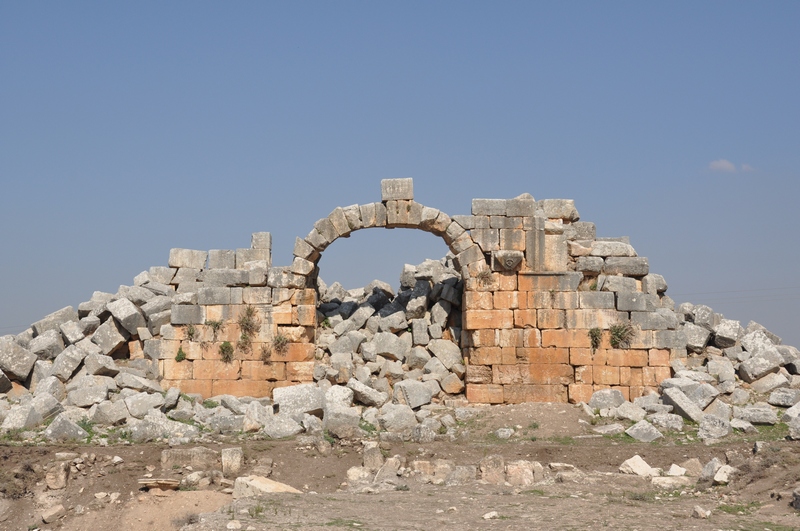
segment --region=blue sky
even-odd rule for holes
[[[537,2],[135,2],[0,2],[0,334],[17,332],[49,312],[88,299],[94,290],[112,291],[152,265],[166,265],[170,247],[206,249],[247,247],[251,231],[272,231],[275,265],[288,265],[295,236],[303,236],[335,207],[380,200],[380,178],[414,177],[417,200],[451,214],[468,214],[472,197],[507,198],[527,191],[537,198],[574,198],[583,220],[596,222],[599,236],[630,236],[634,246],[668,282],[674,299],[704,303],[731,318],[756,321],[800,347],[800,292],[797,202],[800,197],[800,68],[800,4],[793,2]],[[447,249],[434,235],[406,230],[371,230],[338,241],[322,256],[321,277],[355,288],[377,277],[396,284],[403,263],[441,257]]]

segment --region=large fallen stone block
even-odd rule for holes
[[[0,432],[4,432],[14,430],[24,430],[31,429],[39,425],[43,420],[34,407],[30,404],[14,406],[7,414],[0,428]]]
[[[325,405],[325,392],[314,384],[301,384],[287,387],[276,388],[273,392],[273,401],[278,407],[278,412],[293,418],[298,415],[302,420],[302,415],[306,413],[314,415],[322,418]]]
[[[625,433],[636,440],[642,442],[651,442],[664,436],[651,424],[646,420],[641,420],[626,430]]]
[[[711,414],[706,414],[701,421],[698,432],[698,436],[701,440],[716,439],[720,439],[729,435],[732,433],[732,428],[730,423],[727,419],[721,418]]]
[[[131,439],[136,442],[143,442],[159,440],[165,437],[175,437],[193,439],[200,435],[200,431],[197,427],[168,419],[164,414],[157,410],[151,410],[143,420],[130,419],[128,423],[130,427]]]
[[[427,347],[430,352],[440,360],[445,367],[449,370],[456,364],[459,364],[463,363],[463,356],[459,347],[451,341],[440,339],[434,339],[429,341]]]
[[[0,338],[0,369],[11,379],[24,383],[30,374],[37,359],[36,355],[24,348],[18,345],[12,338],[6,337]]]
[[[379,355],[392,360],[404,360],[411,350],[411,345],[403,340],[395,334],[387,332],[377,332],[374,336],[371,342],[374,347],[375,354]]]
[[[388,394],[377,390],[370,387],[351,377],[347,384],[347,387],[353,390],[355,400],[362,404],[372,407],[380,407],[384,405],[389,398]]]
[[[391,432],[401,432],[411,429],[417,425],[417,420],[413,410],[408,405],[402,404],[385,404],[381,409],[378,419],[381,426],[384,430]]]
[[[87,373],[91,375],[99,375],[113,377],[115,377],[120,371],[112,357],[100,354],[93,353],[86,355],[83,361]]]
[[[112,317],[99,326],[93,335],[91,341],[98,346],[103,354],[107,355],[111,355],[123,346],[129,337],[129,334],[125,328],[120,326],[113,317]]]
[[[160,394],[155,393],[151,394],[145,392],[141,392],[124,399],[124,402],[131,416],[141,419],[144,418],[149,411],[156,408],[160,408],[164,403],[164,397]]]
[[[69,321],[78,321],[78,314],[73,307],[68,306],[50,314],[31,325],[35,336],[41,335],[49,330],[54,330],[59,331],[59,327],[63,324]]]
[[[53,359],[64,349],[64,342],[60,331],[51,329],[33,338],[29,343],[27,349],[36,355],[40,359],[48,360]]]
[[[739,367],[739,377],[746,382],[750,383],[772,372],[777,372],[783,364],[783,358],[779,352],[773,347],[771,348],[761,349],[758,354],[742,362]]]
[[[67,382],[73,375],[87,355],[85,351],[76,345],[72,345],[68,347],[54,360],[50,375],[57,377],[62,382]]]
[[[422,382],[408,379],[396,383],[393,388],[394,398],[397,402],[405,404],[414,409],[430,403],[432,398],[432,393],[430,388]]]
[[[90,436],[86,431],[70,419],[66,413],[60,413],[53,421],[43,432],[43,436],[50,441],[58,441],[62,442],[71,441],[81,441],[86,439]]]
[[[117,321],[129,334],[133,335],[137,334],[137,329],[146,326],[146,321],[144,316],[136,305],[125,297],[107,304],[107,308],[112,315]]]
[[[684,393],[680,388],[672,387],[663,390],[662,400],[664,404],[673,406],[673,411],[677,414],[685,418],[693,421],[699,423],[702,419],[704,415],[703,411],[690,399]]]
[[[269,416],[265,419],[266,421],[262,430],[264,434],[273,439],[280,439],[293,436],[303,431],[302,426],[287,414],[281,413]]]
[[[126,422],[130,415],[124,401],[120,400],[113,402],[106,400],[99,403],[95,409],[91,419],[93,423],[106,426],[110,426],[122,424]]]
[[[288,485],[260,476],[237,477],[234,483],[233,498],[237,499],[260,496],[267,494],[282,493],[290,493],[301,494],[302,492]]]

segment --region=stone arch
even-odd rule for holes
[[[303,239],[297,237],[294,249],[291,271],[294,275],[304,277],[303,287],[313,287],[318,263],[324,250],[339,238],[345,238],[355,231],[370,228],[406,228],[423,230],[443,239],[455,258],[456,263],[465,279],[476,275],[481,270],[489,268],[482,248],[473,239],[467,230],[447,214],[435,208],[425,206],[412,200],[393,200],[336,208],[328,216],[317,221],[309,234]]]

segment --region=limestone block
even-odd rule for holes
[[[116,320],[129,334],[133,335],[137,333],[137,329],[146,326],[145,317],[137,307],[129,299],[119,299],[108,304],[107,308]]]
[[[472,199],[472,205],[471,212],[473,216],[505,216],[507,209],[507,200],[501,199]]]
[[[441,361],[445,368],[449,370],[456,364],[462,363],[463,357],[460,349],[457,345],[450,341],[441,339],[432,339],[427,346],[428,350]]]
[[[643,277],[649,273],[649,264],[647,258],[643,257],[626,257],[609,256],[605,261],[603,272],[608,275],[621,275],[635,277]]]
[[[236,269],[236,254],[234,250],[210,250],[208,258],[208,269]]]
[[[205,319],[203,307],[198,305],[173,305],[171,311],[171,317],[170,321],[172,325],[204,324]],[[227,288],[205,288],[208,289],[229,289]]]
[[[156,296],[140,307],[146,318],[150,319],[152,315],[171,309],[173,300],[172,297],[166,296]]]
[[[149,394],[146,392],[139,392],[124,399],[124,402],[131,416],[141,419],[152,409],[159,408],[164,404],[164,398],[160,393]]]
[[[59,330],[50,329],[42,334],[37,336],[30,340],[27,349],[37,356],[37,358],[46,360],[55,358],[64,348],[64,344],[62,336]]]
[[[77,321],[79,318],[78,313],[70,306],[68,306],[50,314],[31,325],[34,336],[42,335],[44,333],[49,330],[54,330],[59,331],[59,327],[63,324],[69,321]]]
[[[534,215],[536,207],[536,202],[533,196],[527,193],[524,193],[512,199],[505,200],[506,206],[505,215],[515,217],[525,217]]]
[[[582,256],[576,259],[575,266],[576,271],[581,271],[591,273],[598,273],[602,272],[605,262],[602,257],[594,256]]]
[[[625,292],[633,292],[637,291],[637,284],[634,278],[618,276],[605,276],[598,278],[598,289],[603,291],[616,292],[624,291]]]
[[[486,252],[495,251],[500,249],[500,239],[499,230],[493,229],[474,229],[470,234],[474,243],[476,243]]]
[[[641,442],[651,442],[664,436],[651,424],[646,420],[641,420],[626,430],[625,433],[637,440]]]
[[[103,323],[97,330],[91,338],[91,342],[99,347],[103,354],[110,355],[124,345],[128,338],[129,334],[126,329],[119,325],[113,317]]]
[[[84,338],[86,334],[84,331],[84,326],[79,322],[73,321],[69,321],[59,326],[62,337],[67,345],[76,343]],[[99,325],[99,319],[98,321],[98,327]]]
[[[580,216],[574,205],[574,200],[558,199],[546,199],[538,201],[537,205],[537,209],[543,211],[545,217],[549,219],[559,219],[567,221],[578,221]]]
[[[208,255],[206,251],[193,250],[178,248],[174,248],[170,250],[168,264],[170,268],[191,268],[200,270],[205,268]]]
[[[622,242],[614,241],[594,241],[592,245],[591,256],[610,257],[633,257],[638,256],[631,245]]]
[[[783,363],[783,359],[779,352],[774,349],[764,351],[760,354],[752,357],[741,363],[739,367],[739,375],[742,380],[749,383],[759,379],[771,372],[777,372]]]
[[[702,352],[709,340],[712,333],[706,328],[690,323],[684,323],[682,328],[687,340],[686,346],[690,351],[697,352]]]
[[[248,285],[250,271],[242,269],[223,269],[210,269],[203,272],[201,279],[204,285],[210,287],[227,287]]]
[[[686,395],[680,388],[675,387],[671,387],[663,390],[662,400],[664,404],[671,405],[675,413],[680,415],[685,418],[699,423],[702,419],[704,414],[700,408],[690,399]]]
[[[741,344],[743,348],[752,354],[756,355],[765,350],[772,349],[775,345],[772,339],[762,330],[758,329],[747,333],[741,337]]]
[[[568,262],[568,249],[566,237],[562,234],[554,235],[547,234],[545,237],[545,258],[543,266],[546,271],[566,271]]]
[[[69,404],[78,407],[86,408],[99,403],[107,399],[109,391],[107,387],[100,385],[89,385],[69,392],[67,398]]]
[[[381,180],[381,197],[383,202],[394,200],[413,200],[414,196],[413,191],[413,178],[398,178],[396,179],[385,179]]]
[[[243,270],[249,269],[247,263],[254,262],[264,262],[266,267],[271,267],[271,249],[255,248],[256,249],[240,248],[235,250],[236,269]]]
[[[524,256],[522,251],[512,250],[497,250],[492,253],[492,258],[491,267],[493,271],[515,271],[521,266]],[[485,252],[487,249],[482,246]]]
[[[43,436],[50,441],[59,441],[63,442],[70,441],[81,441],[88,438],[89,434],[69,418],[67,413],[62,413],[56,417],[43,433]],[[49,512],[46,516],[51,521],[57,518]],[[60,508],[63,510],[63,506]]]
[[[647,309],[646,298],[644,293],[632,291],[619,291],[616,293],[617,311],[623,311],[642,312]]]
[[[54,376],[63,382],[67,382],[72,376],[88,354],[83,350],[74,344],[66,349],[56,357],[51,370],[50,375]]]

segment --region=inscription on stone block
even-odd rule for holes
[[[381,180],[381,185],[382,201],[384,202],[392,200],[413,200],[413,178],[400,178],[398,179],[387,179]]]

